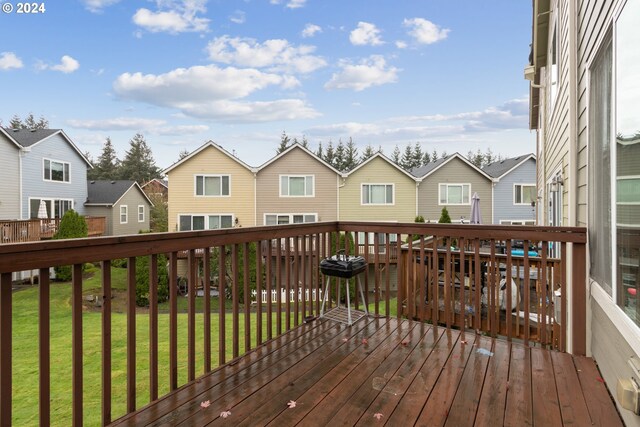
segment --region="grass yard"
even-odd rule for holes
[[[13,293],[13,424],[23,426],[38,425],[38,303],[38,286]],[[71,425],[72,384],[71,343],[71,287],[69,283],[52,283],[50,300],[51,320],[51,415],[52,425],[61,426]],[[101,315],[99,311],[87,310],[83,313],[84,415],[85,425],[99,425],[101,413]],[[117,292],[125,289],[126,269],[112,268],[112,279],[115,297],[113,301],[114,311],[112,317],[112,418],[116,419],[126,412],[126,315],[118,310],[124,307],[123,296]],[[136,316],[137,368],[136,372],[137,394],[137,408],[149,402],[149,350],[148,346],[149,318],[144,309]],[[168,392],[169,342],[169,324],[168,307],[166,303],[161,305],[159,319],[159,396]],[[179,385],[187,383],[187,315],[181,312],[178,319],[178,335]],[[212,352],[212,366],[217,366],[219,325],[217,312],[218,298],[212,298],[211,332]],[[203,314],[196,314],[196,377],[203,372]],[[100,270],[94,270],[83,283],[83,294],[100,294]],[[226,319],[226,348],[227,360],[232,358],[232,316],[229,312]],[[240,354],[244,353],[244,315],[240,313],[238,321],[240,332]],[[252,312],[250,321],[253,331],[256,320],[256,314]],[[181,298],[179,308],[186,308],[186,298]],[[392,316],[395,316],[395,302],[391,301]],[[252,334],[252,345],[256,346],[255,330]],[[202,304],[202,298],[197,298],[199,308]],[[379,311],[384,314],[384,304]]]

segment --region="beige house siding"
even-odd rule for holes
[[[386,221],[413,222],[416,215],[416,181],[378,156],[360,168],[349,174],[340,190],[340,210],[339,219],[345,221],[353,220],[372,221]],[[394,184],[394,205],[362,205],[362,199],[361,192],[362,184]]]
[[[442,209],[446,206],[452,221],[459,221],[462,216],[467,223],[470,219],[471,204],[465,205],[441,205],[439,197],[439,184],[470,184],[470,199],[474,192],[477,192],[480,198],[480,203],[482,222],[488,224],[492,223],[492,183],[488,178],[458,158],[454,158],[424,178],[418,187],[419,201],[418,212],[424,217],[425,221],[436,222],[440,219]]]
[[[264,225],[264,214],[317,214],[317,221],[336,221],[338,217],[337,197],[338,193],[338,174],[301,148],[294,148],[259,171],[257,175],[256,188],[257,212],[257,225]],[[282,175],[314,176],[314,195],[310,197],[280,197],[280,179]]]
[[[171,170],[167,174],[170,188],[168,199],[168,228],[169,232],[178,230],[178,215],[183,214],[232,214],[241,226],[255,226],[255,219],[254,174],[245,167],[218,149],[212,146],[208,146]],[[224,175],[230,175],[230,195],[222,197],[209,197],[195,196],[195,176],[203,174]]]

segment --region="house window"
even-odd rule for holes
[[[45,181],[68,182],[70,181],[70,167],[69,163],[65,162],[56,161],[48,159],[44,159],[44,175],[43,177]]]
[[[640,177],[640,117],[637,113],[640,100],[640,93],[637,89],[637,70],[640,66],[640,58],[637,47],[640,42],[640,28],[637,24],[637,18],[640,14],[640,2],[627,2],[619,17],[614,24],[612,36],[602,46],[589,69],[589,210],[590,277],[611,295],[612,299],[635,324],[640,326],[640,301],[636,291],[640,286]]]
[[[531,206],[535,202],[537,193],[535,184],[514,184],[514,205],[527,205]]]
[[[225,228],[231,228],[233,225],[233,215],[229,214],[200,214],[196,215],[179,215],[179,231],[204,230],[209,230]]]
[[[501,220],[500,223],[502,225],[517,225],[534,226],[535,224],[535,220]]]
[[[53,199],[31,198],[29,201],[30,218],[34,219],[41,215],[40,208],[41,201],[44,201],[46,210],[47,218],[60,218],[69,210],[73,209],[73,199]]]
[[[195,180],[195,190],[196,196],[230,196],[230,177],[227,175],[196,175]]]
[[[144,205],[138,205],[138,222],[144,222],[145,220],[145,209]]]
[[[280,175],[280,197],[314,197],[314,176],[311,175],[304,176]]]
[[[128,223],[128,207],[127,205],[124,205],[120,206],[120,222],[121,224],[125,224]]]
[[[439,205],[470,205],[470,198],[471,184],[439,184]]]
[[[554,26],[551,45],[550,47],[551,51],[550,59],[551,63],[550,68],[550,96],[551,110],[553,110],[558,91],[559,81],[558,54],[557,22],[557,17]]]
[[[394,184],[362,184],[362,191],[361,200],[363,205],[394,205]]]
[[[264,219],[265,225],[284,225],[289,224],[308,223],[312,223],[317,222],[317,214],[313,213],[306,213],[304,214],[265,214]]]

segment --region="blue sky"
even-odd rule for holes
[[[144,133],[159,166],[165,167],[176,161],[181,150],[192,151],[206,141],[214,140],[249,164],[258,166],[273,156],[282,132],[299,138],[305,135],[315,151],[317,144],[352,137],[360,149],[369,144],[382,147],[388,156],[396,145],[421,142],[424,150],[466,153],[479,148],[508,156],[535,151],[535,137],[528,129],[528,85],[523,76],[530,42],[531,4],[528,0],[123,0],[60,0],[45,2],[45,13],[36,14],[0,13],[0,117],[6,125],[14,114],[47,117],[52,128],[63,128],[79,147],[97,158],[108,135],[122,158],[134,133]]]

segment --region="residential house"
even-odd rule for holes
[[[168,231],[179,231],[228,228],[236,226],[256,226],[255,209],[255,170],[214,142],[210,140],[184,158],[164,170],[172,189],[168,197]]]
[[[168,181],[165,179],[161,179],[155,178],[140,186],[145,193],[151,199],[155,199],[163,201],[166,203],[168,198]]]
[[[0,193],[0,219],[11,220],[21,219],[20,207],[21,193],[21,163],[20,159],[24,152],[22,147],[11,137],[7,130],[0,127],[0,180],[3,184],[3,189]]]
[[[446,207],[452,222],[457,223],[463,222],[469,223],[473,194],[477,193],[480,199],[481,222],[490,223],[493,215],[492,200],[492,178],[485,172],[474,165],[458,153],[455,153],[425,165],[412,171],[413,176],[420,181],[418,185],[418,215],[423,216],[426,222],[438,222],[443,208]]]
[[[146,231],[150,229],[150,211],[152,203],[137,182],[129,180],[120,180],[116,181],[87,181],[88,197],[84,205],[87,215],[106,218],[105,235],[118,235],[137,234],[141,231]]]
[[[530,63],[525,69],[525,76],[530,82],[530,128],[537,130],[538,174],[539,220],[542,225],[588,226],[587,293],[587,307],[570,307],[570,311],[586,309],[588,330],[587,352],[594,357],[627,425],[640,425],[640,419],[614,390],[618,386],[631,388],[630,396],[637,396],[632,381],[640,382],[640,302],[638,296],[640,289],[640,128],[640,93],[637,76],[640,65],[640,25],[640,2],[636,0],[534,0],[533,5],[533,39]],[[571,282],[571,269],[568,265],[567,280]]]
[[[338,217],[338,189],[340,181],[340,172],[299,144],[294,144],[258,168],[256,186],[257,225],[267,225],[314,222],[323,221],[336,221]]]
[[[536,225],[536,205],[537,201],[536,178],[536,159],[533,153],[494,162],[482,168],[485,173],[493,178],[493,188],[492,207],[493,217],[490,223],[506,225]]]
[[[5,180],[4,183],[12,182],[17,182],[20,189],[20,209],[18,213],[18,219],[37,218],[41,200],[45,202],[47,213],[50,218],[62,217],[67,210],[74,209],[80,214],[85,215],[83,204],[87,197],[87,190],[86,179],[87,169],[92,167],[89,161],[65,133],[59,129],[4,129],[0,138],[12,140],[19,148],[19,155],[6,158],[17,162],[17,174],[14,166],[10,166],[1,173],[15,173],[13,179]],[[10,150],[6,146],[11,144],[4,143],[2,150]]]

